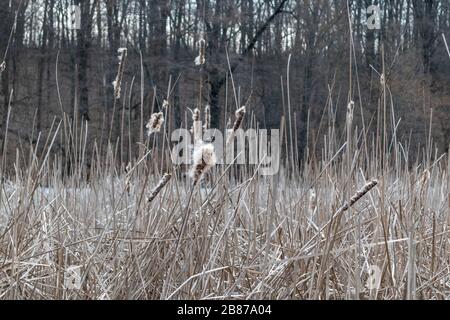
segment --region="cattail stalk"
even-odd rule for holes
[[[170,180],[172,175],[169,173],[165,173],[157,185],[151,192],[148,198],[147,197],[147,202],[149,203],[153,201],[159,193],[165,186],[169,181]]]

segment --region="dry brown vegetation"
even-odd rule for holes
[[[383,71],[376,80],[376,113],[367,113],[361,96],[356,102],[351,100],[360,85],[355,63],[354,47],[350,52],[349,93],[345,119],[336,116],[340,90],[334,79],[327,88],[328,93],[318,121],[312,128],[309,108],[299,127],[291,99],[290,60],[281,81],[280,118],[272,121],[279,121],[282,168],[273,176],[261,176],[261,165],[218,165],[212,145],[196,139],[193,164],[184,166],[174,165],[171,160],[173,117],[185,118],[183,125],[197,137],[209,126],[211,117],[219,117],[203,100],[201,71],[197,108],[193,112],[194,123],[184,114],[176,114],[173,93],[179,81],[170,82],[164,102],[159,108],[155,88],[150,108],[143,99],[153,94],[146,91],[142,59],[140,74],[140,100],[131,121],[131,108],[120,107],[130,103],[132,94],[122,82],[127,50],[122,50],[116,79],[111,114],[104,113],[100,138],[89,132],[90,125],[76,103],[69,116],[62,100],[56,63],[55,74],[59,114],[52,119],[51,128],[44,132],[35,121],[30,127],[31,135],[12,144],[9,139],[13,91],[6,111],[0,170],[0,299],[450,299],[450,171],[450,157],[439,150],[432,134],[435,115],[430,111],[423,147],[397,134],[401,124],[390,88],[401,85],[397,76],[385,77]],[[255,117],[255,106],[250,98],[242,107],[228,56],[228,72],[225,76],[225,98],[220,110],[225,121],[231,114],[230,129],[264,127]],[[197,60],[199,68],[206,63],[202,46]],[[303,131],[304,151],[296,140]],[[144,124],[147,113],[151,115],[145,135]],[[207,119],[204,128],[197,121],[202,115]],[[438,145],[448,144],[448,138],[443,137]],[[385,70],[383,52],[381,69]]]
[[[297,166],[298,153],[289,133],[298,129],[289,119],[281,118],[283,156],[282,169],[274,176],[260,176],[257,166],[217,165],[204,175],[202,182],[197,184],[183,174],[183,168],[171,165],[169,135],[166,125],[143,141],[138,157],[126,167],[120,160],[120,139],[103,152],[94,149],[89,169],[85,164],[85,146],[90,134],[85,123],[70,122],[67,116],[56,122],[40,153],[32,148],[27,155],[18,146],[14,174],[3,176],[0,187],[0,299],[192,299],[258,298],[285,299],[401,299],[405,298],[446,299],[450,296],[449,261],[449,158],[434,151],[431,139],[416,162],[410,159],[408,145],[398,141],[394,131],[388,132],[384,116],[392,106],[382,103],[378,120],[379,135],[368,135],[369,128],[357,129],[352,116],[354,104],[348,105],[347,133],[342,139],[335,128],[331,98],[324,110],[329,120],[320,125],[328,127],[321,158],[310,156]],[[72,265],[81,267],[81,288],[68,287],[68,270]],[[62,141],[68,150],[70,166],[51,151],[55,141]],[[163,110],[170,117],[170,105]],[[376,271],[380,271],[378,289]],[[2,156],[3,173],[6,162]],[[167,169],[172,175],[162,175]]]

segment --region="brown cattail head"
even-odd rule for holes
[[[231,142],[233,138],[235,133],[240,127],[243,121],[244,117],[246,113],[246,108],[247,107],[243,106],[242,107],[235,111],[235,121],[233,125],[233,127],[229,136],[227,140],[227,145]]]
[[[348,104],[347,109],[346,119],[347,125],[350,129],[353,121],[354,105],[354,101],[350,101]]]
[[[309,203],[308,212],[311,217],[313,215],[315,211],[317,206],[317,202],[316,193],[314,188],[311,188],[309,191]]]
[[[339,211],[345,211],[349,209],[351,207],[367,193],[378,184],[378,180],[371,180],[373,181],[369,182],[365,185],[357,192],[353,195],[349,201],[342,207],[341,207]]]
[[[148,198],[147,197],[147,202],[151,202],[155,199],[158,194],[164,187],[169,181],[171,177],[171,174],[169,173],[165,173],[157,185],[151,192]]]
[[[116,78],[113,82],[115,99],[119,99],[121,94],[121,84],[124,71],[125,67],[125,62],[127,55],[127,48],[119,48],[118,51],[119,57],[118,55],[119,63],[118,72]]]
[[[204,114],[204,120],[205,122],[203,126],[204,130],[205,131],[209,129],[210,128],[211,118],[210,109],[210,105],[207,104],[205,107]]]
[[[195,108],[193,112],[193,114],[192,118],[194,122],[199,121],[200,121],[200,110],[197,108]]]
[[[213,144],[198,143],[194,148],[193,157],[193,166],[191,169],[190,176],[194,181],[194,186],[206,172],[216,164],[216,157]]]
[[[235,112],[236,119],[233,127],[233,131],[236,131],[240,127],[246,112],[246,108],[247,107],[243,106]]]
[[[198,41],[199,49],[199,54],[195,59],[195,66],[204,65],[206,61],[205,56],[205,51],[206,43],[204,39],[202,38]]]
[[[127,166],[125,168],[125,174],[126,172],[125,181],[125,190],[128,192],[126,193],[130,193],[131,187],[131,179],[133,166],[132,166],[131,162],[128,162]]]
[[[160,113],[155,113],[151,115],[150,119],[146,125],[146,127],[148,130],[148,135],[149,137],[152,133],[159,132],[164,122],[164,117],[163,112],[158,112]]]
[[[191,130],[192,135],[193,133],[194,139],[194,143],[196,143],[202,139],[201,121],[200,118],[200,110],[197,108],[196,107],[193,111],[192,117],[193,123]]]
[[[423,200],[425,193],[427,184],[430,179],[431,175],[430,171],[427,169],[425,169],[419,181],[420,189],[420,196]]]

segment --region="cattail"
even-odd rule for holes
[[[320,236],[324,239],[325,239],[325,235],[315,223],[314,224],[313,218],[315,211],[316,213],[317,207],[317,201],[316,192],[314,188],[311,188],[309,191],[308,213],[309,214],[307,218],[309,222],[310,226],[312,226],[316,231],[320,233]]]
[[[121,84],[125,66],[125,62],[127,54],[127,48],[119,48],[118,51],[119,56],[118,57],[119,63],[118,72],[116,78],[113,82],[115,99],[119,99],[121,94]]]
[[[168,108],[169,106],[169,104],[167,100],[165,99],[163,100],[162,109],[164,110]]]
[[[128,162],[127,166],[125,168],[125,173],[128,173],[126,174],[130,173],[133,167],[131,163],[132,162]]]
[[[191,130],[192,135],[193,133],[194,139],[194,143],[197,143],[197,141],[200,141],[202,137],[201,125],[200,116],[200,110],[197,108],[196,107],[193,111],[192,117],[193,123]]]
[[[317,205],[316,193],[314,188],[311,188],[309,191],[309,203],[308,212],[310,217],[312,217],[313,216],[316,209]]]
[[[194,181],[194,186],[206,172],[216,164],[216,157],[213,144],[198,143],[194,149],[193,156],[193,166],[191,169],[190,175]]]
[[[430,179],[431,175],[429,170],[427,169],[425,169],[420,180],[419,179],[420,189],[420,196],[423,200],[424,197],[426,186],[426,185]]]
[[[227,120],[226,128],[229,128],[231,125],[231,119],[229,116]]]
[[[6,69],[6,63],[4,60],[0,65],[0,73],[4,72]]]
[[[348,210],[351,207],[367,193],[378,184],[378,180],[374,180],[368,183],[351,197],[351,199],[340,208],[338,210],[335,214],[334,217],[338,214]]]
[[[425,169],[420,178],[420,180],[418,180],[418,182],[421,186],[422,187],[427,183],[431,176],[430,171],[427,169]]]
[[[206,131],[210,128],[211,119],[210,108],[210,107],[211,106],[207,105],[205,106],[204,115],[204,120],[205,122],[203,126],[205,132]]]
[[[158,112],[160,113],[155,113],[151,115],[150,119],[146,125],[146,127],[148,130],[148,135],[149,137],[152,133],[159,132],[164,122],[164,117],[163,112]]]
[[[235,116],[236,118],[231,132],[227,140],[227,145],[231,142],[234,136],[235,132],[239,129],[241,125],[246,112],[246,108],[247,107],[243,106],[235,112]]]
[[[148,203],[152,202],[156,197],[158,194],[164,187],[169,181],[171,177],[171,174],[169,173],[165,173],[157,185],[151,192],[147,200]]]
[[[132,166],[131,162],[128,162],[127,166],[125,168],[126,177],[125,184],[125,190],[129,193],[131,189],[131,178],[132,170],[133,166]]]
[[[205,49],[206,43],[204,39],[202,38],[198,41],[199,47],[199,55],[195,58],[195,62],[194,60],[196,66],[203,65],[204,65],[206,61],[205,56]]]
[[[354,101],[350,101],[347,107],[347,111],[346,118],[347,127],[351,130],[352,123],[353,121],[354,105]]]

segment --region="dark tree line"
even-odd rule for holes
[[[160,107],[169,91],[173,125],[178,126],[185,120],[186,107],[211,104],[214,127],[225,127],[225,101],[229,112],[237,98],[239,104],[247,104],[258,121],[267,127],[278,126],[280,117],[285,114],[287,63],[290,55],[290,99],[299,147],[306,147],[306,122],[309,118],[312,133],[319,137],[318,126],[329,96],[341,119],[350,98],[362,106],[356,110],[358,119],[369,123],[379,105],[379,77],[384,67],[397,118],[401,118],[404,138],[412,137],[415,143],[425,138],[431,108],[434,112],[434,137],[443,149],[448,147],[450,131],[450,61],[443,42],[442,33],[450,40],[450,0],[391,0],[381,1],[359,0],[195,0],[13,0],[0,3],[0,60],[5,55],[5,67],[1,75],[1,138],[4,133],[10,96],[14,112],[10,128],[15,137],[27,136],[31,129],[29,124],[35,117],[38,129],[44,131],[49,127],[54,116],[60,116],[60,106],[56,91],[55,69],[58,56],[59,77],[64,111],[73,114],[75,109],[81,119],[89,120],[94,131],[100,129],[114,107],[113,82],[117,72],[117,50],[122,47],[129,49],[124,82],[124,93],[117,103],[119,109],[132,113],[133,120],[138,121],[140,103],[141,53],[145,88],[144,105],[145,115]],[[380,7],[381,30],[370,30],[366,24],[368,7],[374,4]],[[81,29],[71,29],[69,5],[78,5],[81,12]],[[201,38],[205,40],[206,64],[197,67],[193,61],[199,53]],[[231,83],[230,69],[236,86],[236,98]]]

